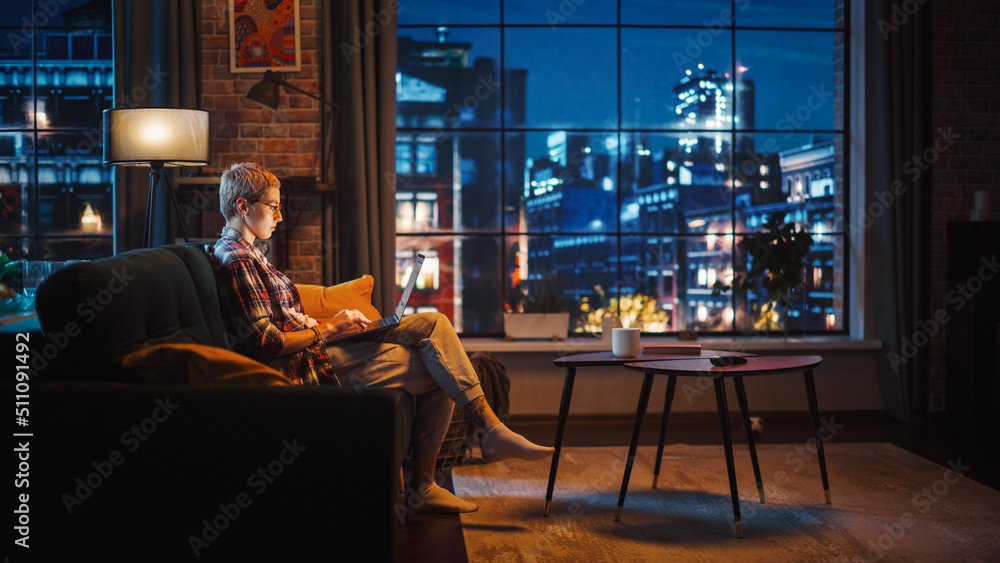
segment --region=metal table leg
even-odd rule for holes
[[[654,373],[645,373],[636,412],[634,427],[631,440],[617,508],[615,517],[615,521],[620,521],[629,480],[633,465],[642,423],[647,409]]]
[[[733,379],[737,397],[743,420],[757,486],[761,503],[765,505],[765,497],[762,484],[762,479],[759,467],[754,438],[749,415],[748,406],[744,385],[742,377],[734,377]]]
[[[729,422],[728,408],[723,379],[721,378],[714,378],[714,384],[716,393],[719,416],[722,429],[728,474],[732,500],[735,524],[738,538],[743,538],[737,485],[735,472],[735,468]]]
[[[820,435],[820,425],[818,411],[818,407],[812,370],[805,370],[804,375],[808,401],[814,430],[814,435],[816,442],[817,454],[821,471],[822,482],[824,490],[826,503],[832,504],[822,439]]]
[[[562,441],[571,400],[575,375],[575,367],[567,367],[564,382],[564,386],[559,411],[559,415],[554,446],[554,452],[551,463],[550,472],[545,500],[543,515],[548,516],[549,514],[562,444]]]
[[[672,375],[668,375],[667,385],[658,444],[653,475],[652,488],[657,488],[658,481],[661,465],[666,432],[668,421],[675,392],[676,382],[676,376]]]

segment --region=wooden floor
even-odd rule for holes
[[[988,441],[975,437],[964,428],[955,428],[944,418],[931,419],[925,424],[911,425],[895,422],[885,413],[861,412],[830,413],[823,416],[837,430],[832,442],[889,442],[942,465],[957,463],[970,467],[965,476],[1000,491],[1000,456],[996,454],[995,440]],[[463,563],[467,560],[459,515],[410,515],[399,530],[397,563]],[[563,446],[571,447],[628,446],[634,422],[629,418],[575,420],[571,418],[566,427]],[[665,443],[720,444],[722,440],[716,413],[683,414],[671,415]],[[758,443],[805,443],[813,434],[808,412],[791,413],[763,413],[765,428],[756,439]],[[554,443],[556,423],[554,419],[539,420],[513,419],[507,425],[536,443],[550,445]],[[651,413],[645,418],[639,445],[657,445],[661,417]],[[734,416],[732,434],[734,443],[746,443],[741,424]],[[450,487],[450,475],[442,475],[443,484]],[[540,511],[544,499],[539,499]]]

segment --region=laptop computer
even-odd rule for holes
[[[392,316],[384,317],[373,322],[373,326],[365,330],[354,332],[349,332],[333,335],[325,339],[326,344],[336,343],[368,337],[373,333],[384,330],[399,324],[404,314],[408,300],[418,278],[425,257],[421,254],[417,254],[411,273],[406,283],[398,304]]]

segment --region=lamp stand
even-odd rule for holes
[[[151,248],[153,243],[154,232],[156,192],[161,176],[161,171],[164,165],[163,161],[151,161],[150,175],[143,245],[144,248]],[[168,178],[164,178],[167,182],[167,190],[173,205],[185,242],[189,242],[189,238],[184,220],[179,210],[179,205],[172,189]]]
[[[144,248],[151,248],[153,237],[155,213],[156,189],[159,182],[161,170],[164,164],[162,161],[151,161],[150,167],[147,208],[146,212],[143,245]]]

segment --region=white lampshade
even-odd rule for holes
[[[116,166],[203,166],[209,164],[209,112],[205,110],[177,108],[121,108],[104,110],[104,163]]]

